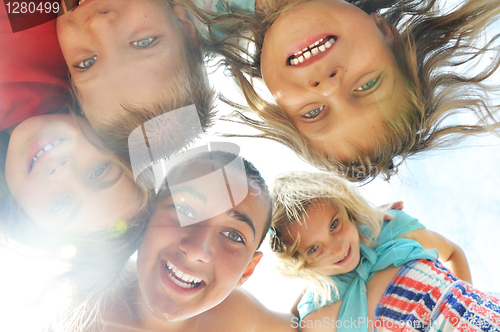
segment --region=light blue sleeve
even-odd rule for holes
[[[228,14],[227,7],[234,12],[245,12],[249,14],[255,14],[255,6],[256,0],[225,0],[227,1],[219,0],[193,0],[197,7],[209,12],[220,14]],[[199,21],[190,15],[190,17],[193,22],[198,34],[207,46],[209,43],[209,31],[207,27]],[[222,39],[229,36],[228,32],[223,30],[223,26],[219,25],[215,27],[214,32],[217,39]]]

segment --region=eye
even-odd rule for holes
[[[193,210],[187,205],[184,204],[180,205],[175,205],[175,208],[177,212],[184,216],[189,218],[194,219],[194,214]]]
[[[92,175],[90,176],[90,180],[93,180],[99,177],[105,172],[109,165],[109,162],[106,163],[96,168]]]
[[[137,41],[130,43],[136,47],[141,48],[146,48],[150,46],[156,39],[156,37],[151,37],[153,38],[147,38],[141,39]]]
[[[86,70],[90,68],[95,62],[97,60],[97,56],[95,56],[90,58],[89,58],[82,61],[82,62],[75,66],[72,67],[74,67],[81,70]]]
[[[322,106],[309,112],[302,116],[305,118],[308,119],[313,119],[319,116],[323,110],[324,108],[324,106]]]
[[[63,209],[69,202],[69,196],[66,197],[62,199],[58,200],[54,206],[54,207],[50,213],[56,213]]]
[[[336,229],[338,225],[338,219],[335,219],[332,223],[330,227],[330,231],[332,231]]]
[[[238,232],[234,231],[225,231],[221,233],[231,241],[244,244],[245,242],[243,238]]]
[[[308,251],[307,253],[308,255],[312,255],[317,251],[318,247],[317,245],[313,245]]]
[[[359,87],[360,88],[355,89],[355,91],[366,91],[371,89],[375,86],[378,81],[380,77],[380,76],[376,78],[375,79],[368,82]]]

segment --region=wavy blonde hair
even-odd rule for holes
[[[315,149],[311,142],[298,131],[287,116],[275,103],[267,101],[254,90],[253,79],[260,78],[260,56],[265,34],[276,19],[295,5],[305,1],[270,0],[268,5],[255,15],[241,19],[245,26],[243,36],[253,32],[256,50],[254,54],[245,53],[245,60],[230,61],[231,73],[238,83],[249,106],[237,105],[226,98],[225,101],[240,110],[234,113],[231,121],[247,124],[261,132],[255,136],[274,140],[291,148],[298,156],[319,169],[338,172],[352,181],[364,181],[372,179],[381,174],[387,179],[397,172],[397,167],[408,157],[430,149],[450,147],[468,136],[499,131],[498,115],[499,106],[489,102],[491,94],[500,91],[500,85],[488,81],[500,65],[499,33],[485,39],[484,30],[498,20],[500,15],[500,2],[493,0],[470,0],[448,13],[439,12],[437,0],[349,0],[367,13],[378,12],[402,34],[392,45],[392,49],[404,78],[406,89],[406,100],[399,105],[398,117],[385,123],[386,134],[371,153],[360,153],[355,160],[345,161],[337,160]],[[456,114],[471,114],[476,118],[473,124],[446,124]],[[477,74],[461,74],[456,69],[463,65],[480,67]],[[241,111],[253,111],[258,118],[247,115]]]
[[[294,243],[285,243],[283,236],[289,226],[298,223],[304,223],[308,208],[314,203],[318,202],[331,204],[338,210],[341,218],[348,218],[356,227],[360,235],[360,241],[369,246],[375,245],[383,220],[384,214],[383,210],[373,207],[346,181],[341,178],[330,173],[313,173],[296,171],[279,176],[274,181],[271,192],[273,203],[273,210],[270,242],[271,248],[276,254],[280,261],[278,269],[284,276],[292,278],[303,278],[313,283],[317,288],[323,302],[331,300],[331,289],[337,289],[331,278],[319,271],[325,268],[325,264],[309,263],[304,255],[297,250],[300,244],[300,234]]]

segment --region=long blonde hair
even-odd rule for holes
[[[449,13],[439,13],[437,0],[356,0],[348,1],[368,13],[378,12],[402,34],[392,45],[392,49],[403,75],[406,88],[406,100],[399,105],[399,117],[385,124],[386,134],[372,153],[359,153],[357,160],[345,161],[336,160],[315,149],[311,142],[296,129],[289,118],[275,103],[265,100],[253,89],[253,78],[260,78],[260,58],[264,37],[269,28],[277,18],[300,1],[270,0],[268,5],[251,19],[251,16],[242,21],[246,25],[244,31],[253,33],[256,51],[253,56],[245,53],[246,62],[237,60],[230,64],[232,74],[240,86],[249,107],[239,105],[226,98],[227,102],[238,109],[233,115],[232,121],[244,123],[260,131],[259,137],[271,139],[288,146],[300,157],[321,170],[338,172],[352,181],[363,181],[372,179],[381,174],[387,179],[397,172],[397,168],[407,157],[430,149],[448,147],[472,135],[498,131],[500,126],[497,119],[498,105],[488,104],[491,94],[499,91],[499,84],[487,82],[500,66],[500,33],[485,39],[484,30],[500,18],[500,2],[493,0],[470,0]],[[475,116],[474,124],[451,124],[445,123],[457,114],[470,114]],[[478,66],[480,59],[488,63],[476,74],[461,74],[454,70],[460,66]],[[252,117],[240,111],[253,111],[259,118]]]
[[[276,178],[272,187],[271,195],[273,202],[273,211],[270,242],[271,248],[276,254],[280,260],[279,270],[284,276],[294,278],[298,277],[306,279],[316,285],[323,301],[329,300],[331,296],[331,288],[336,289],[335,285],[329,277],[319,271],[326,266],[307,262],[306,257],[297,250],[300,243],[300,237],[292,244],[284,242],[283,235],[289,226],[296,223],[303,223],[308,209],[312,203],[319,202],[329,203],[339,210],[340,216],[349,219],[356,227],[360,235],[360,240],[365,244],[371,246],[375,244],[374,238],[378,237],[383,219],[383,210],[371,206],[367,201],[363,199],[357,191],[343,179],[330,173],[289,172]]]

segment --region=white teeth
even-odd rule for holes
[[[202,279],[192,276],[183,272],[175,266],[170,262],[167,262],[167,266],[168,270],[167,270],[169,278],[177,285],[184,288],[193,288],[203,281]],[[183,282],[176,278],[178,278],[182,280],[186,282]]]
[[[296,65],[303,62],[308,59],[322,52],[324,52],[332,46],[336,41],[335,37],[332,37],[324,43],[326,37],[319,40],[307,47],[299,51],[290,57],[289,63],[292,65]]]
[[[39,151],[32,160],[32,164],[38,160],[46,151],[48,151],[62,142],[62,140],[57,140],[50,143],[48,144]]]

